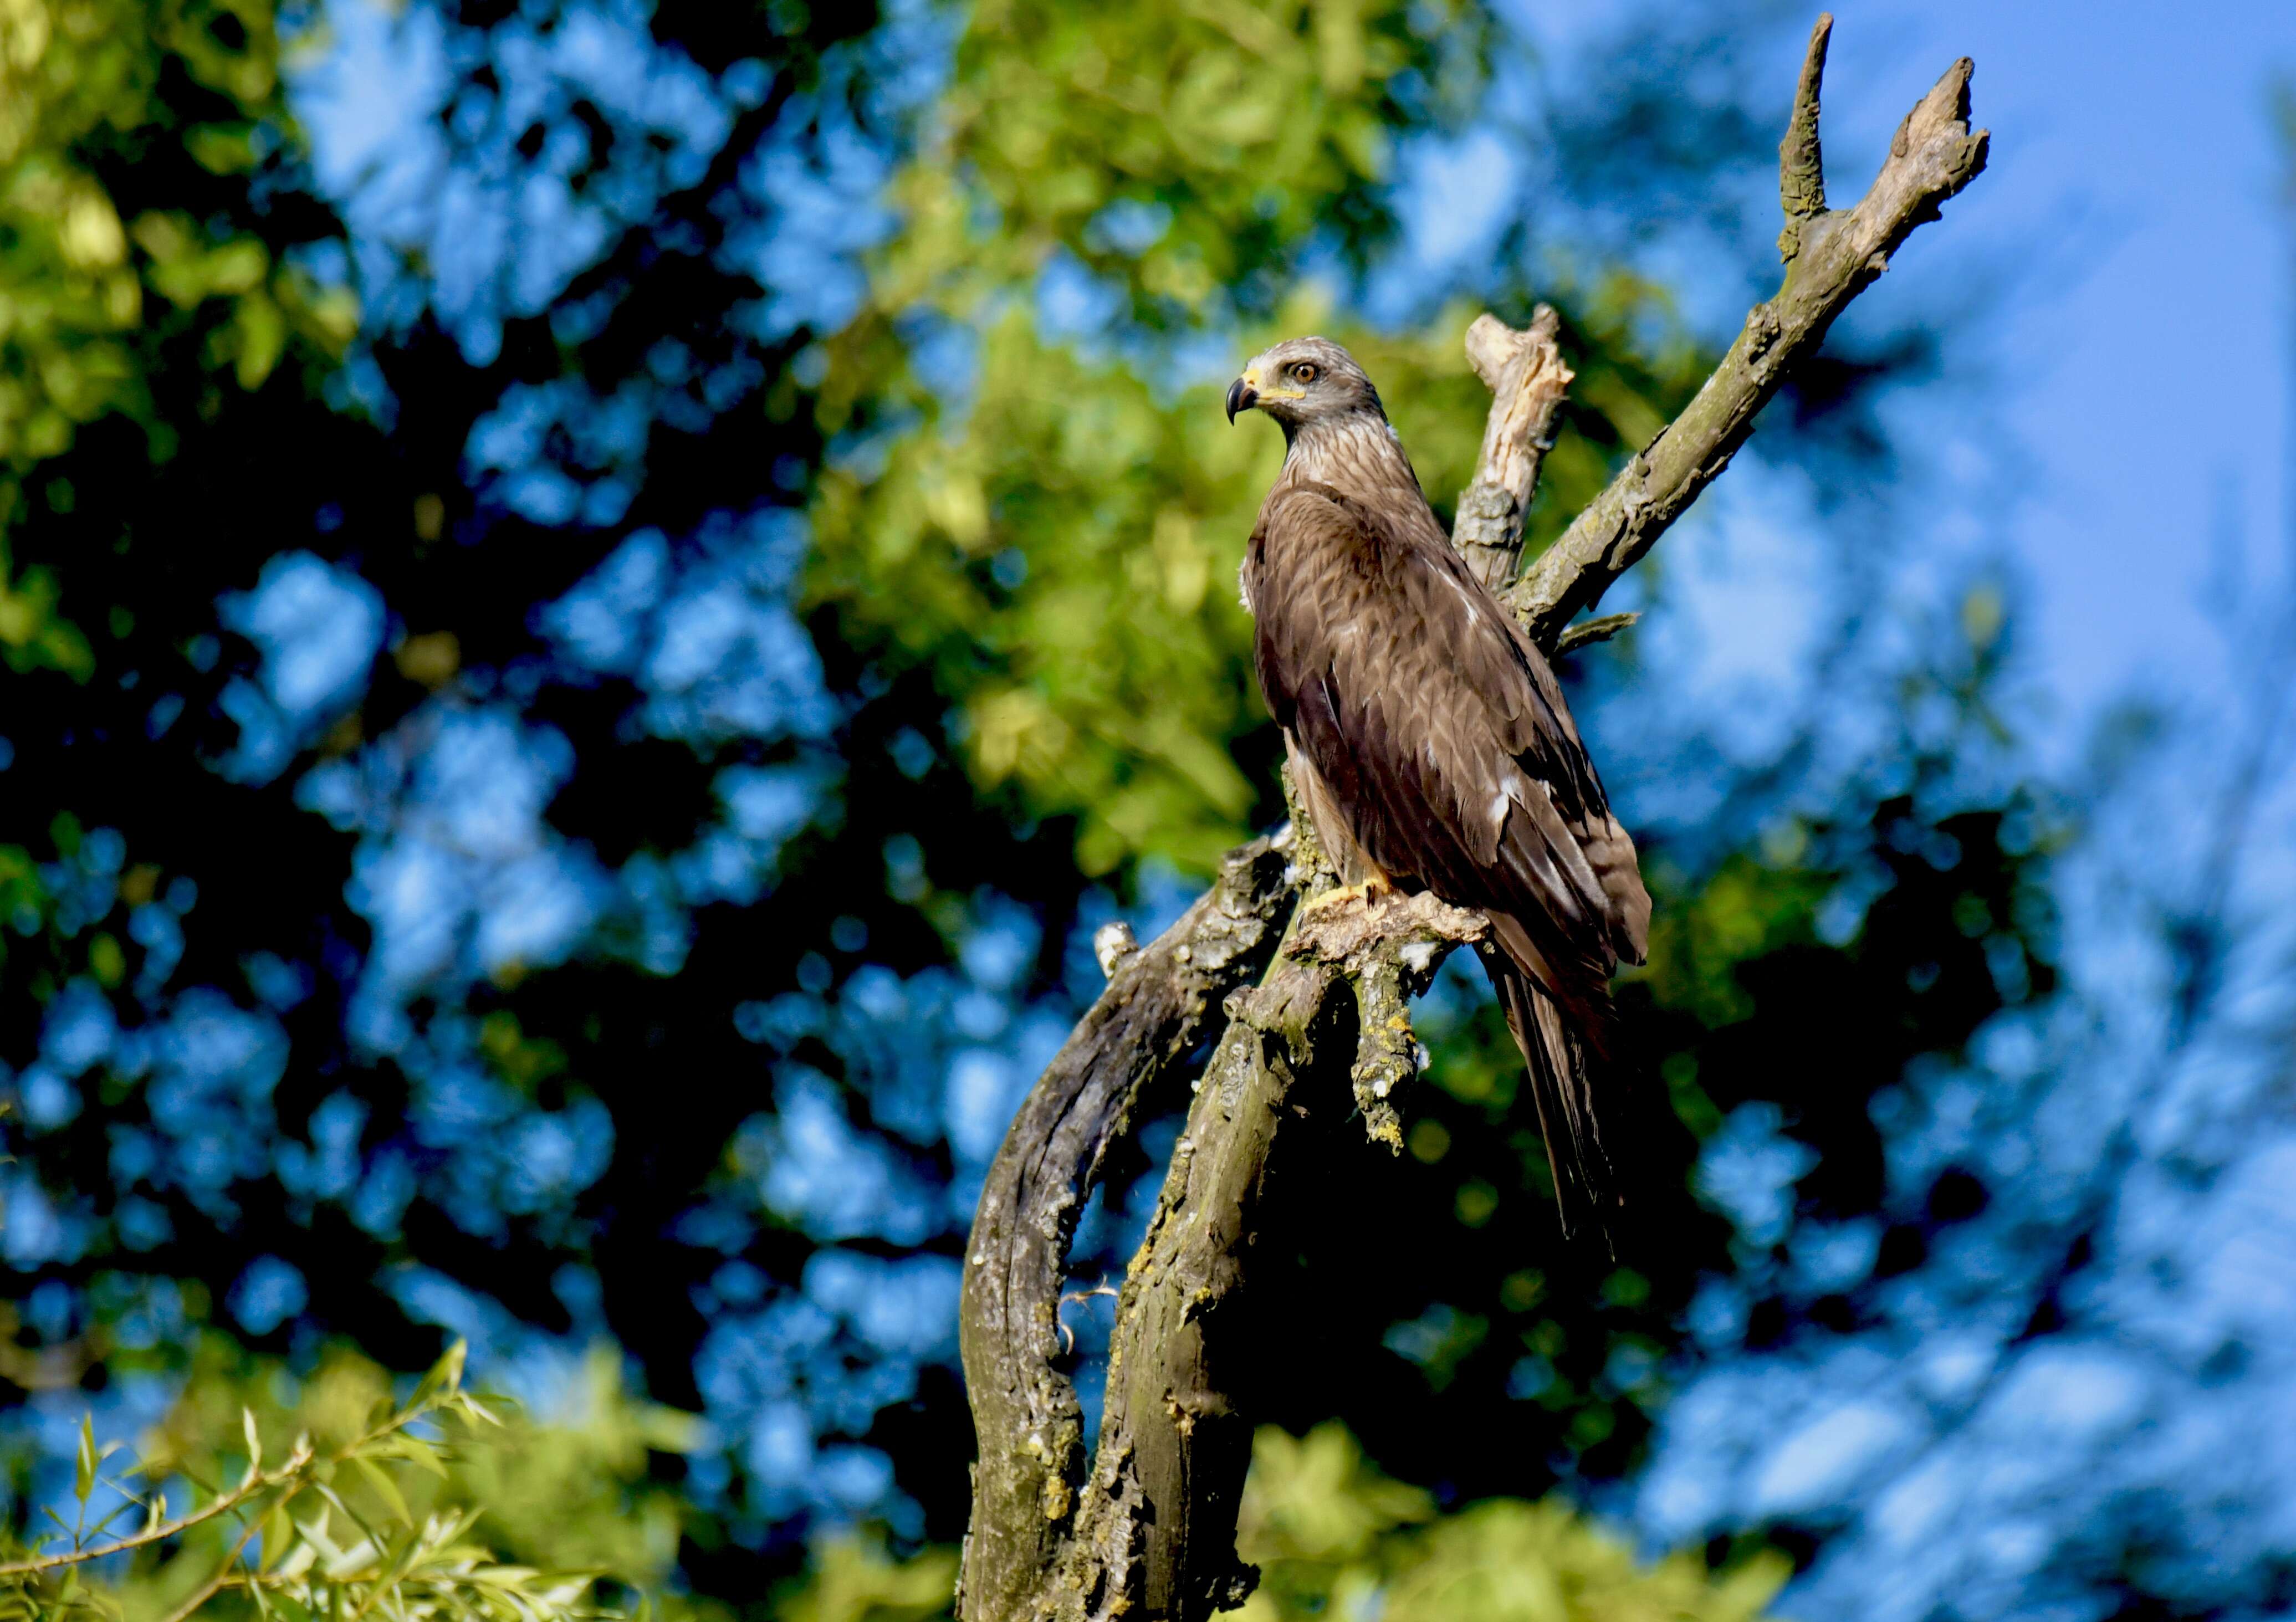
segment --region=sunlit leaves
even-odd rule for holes
[[[161,208],[123,218],[109,178],[129,144],[175,141],[208,173],[251,170],[258,160],[258,127],[278,120],[277,41],[268,4],[211,5],[186,0],[25,0],[0,18],[0,285],[7,315],[0,329],[0,456],[45,457],[66,448],[77,426],[119,410],[142,420],[163,455],[169,438],[153,416],[146,375],[158,360],[152,345],[188,320],[209,328],[209,364],[231,369],[242,388],[258,386],[297,332],[321,352],[340,352],[355,318],[343,297],[319,294],[306,279],[275,264],[259,242]],[[221,116],[193,120],[163,94],[161,81],[173,68],[208,93],[203,111]]]
[[[1359,260],[1388,221],[1377,191],[1395,131],[1464,104],[1480,73],[1486,20],[1479,8],[1286,0],[1132,8],[988,0],[972,11],[951,83],[888,195],[901,227],[873,260],[868,307],[824,348],[816,412],[840,450],[817,487],[816,596],[836,603],[857,643],[927,666],[955,706],[949,728],[979,782],[1025,817],[1075,817],[1079,860],[1095,875],[1152,852],[1199,867],[1254,818],[1272,787],[1240,766],[1233,745],[1253,727],[1243,617],[1226,585],[1274,455],[1267,434],[1222,432],[1212,391],[1174,394],[1159,358],[1123,340],[1264,321],[1288,301],[1301,258],[1315,247]],[[1050,275],[1097,310],[1097,353],[1067,347],[1038,317]],[[937,331],[970,352],[966,377],[914,364],[917,340]]]
[[[1341,241],[1381,211],[1372,190],[1384,176],[1393,127],[1403,119],[1398,81],[1410,69],[1423,87],[1457,63],[1471,76],[1474,49],[1439,51],[1444,35],[1473,37],[1482,23],[1474,8],[1294,0],[1142,7],[1081,7],[1035,0],[986,0],[960,52],[958,81],[941,105],[946,173],[993,210],[1004,244],[1032,264],[1057,247],[1128,289],[1136,311],[1151,319],[1201,318],[1218,298],[1251,297],[1253,278],[1281,265],[1319,233]],[[1444,84],[1456,102],[1467,86]]]
[[[1425,1494],[1385,1478],[1365,1462],[1353,1438],[1333,1423],[1298,1439],[1270,1428],[1257,1437],[1239,1536],[1240,1553],[1262,1569],[1259,1585],[1241,1613],[1247,1622],[1373,1614],[1393,1622],[1442,1622],[1472,1616],[1480,1622],[1753,1622],[1788,1575],[1783,1559],[1764,1555],[1718,1575],[1690,1552],[1644,1565],[1626,1543],[1606,1533],[1560,1501],[1488,1500],[1439,1517]]]
[[[1078,861],[1094,874],[1150,854],[1201,870],[1271,809],[1272,782],[1245,775],[1254,733],[1266,725],[1249,665],[1250,623],[1232,583],[1262,494],[1282,460],[1281,437],[1260,419],[1226,423],[1215,382],[1172,392],[1120,362],[1048,340],[1030,317],[1014,309],[981,335],[972,399],[959,419],[898,436],[876,456],[831,466],[819,483],[809,591],[838,604],[852,634],[897,663],[923,662],[955,704],[963,751],[983,789],[1013,796],[1022,814],[1074,818]],[[1444,507],[1470,478],[1489,397],[1465,364],[1460,339],[1474,310],[1457,306],[1416,333],[1384,334],[1341,321],[1320,299],[1299,296],[1238,348],[1288,332],[1324,330],[1349,343],[1380,382],[1424,486]],[[1562,437],[1549,512],[1570,510],[1600,486],[1612,451],[1681,386],[1636,358],[1620,319],[1578,337],[1611,405],[1578,410]]]
[[[455,1492],[463,1459],[552,1443],[546,1432],[521,1423],[515,1436],[461,1389],[464,1347],[457,1341],[401,1403],[370,1364],[338,1359],[317,1375],[296,1419],[308,1422],[281,1452],[252,1405],[240,1404],[234,1423],[221,1411],[229,1397],[220,1386],[200,1387],[142,1459],[125,1470],[105,1469],[116,1448],[98,1448],[91,1424],[82,1421],[74,1484],[77,1519],[0,1561],[0,1617],[362,1616],[522,1622],[596,1615],[590,1571],[542,1569],[504,1555],[486,1534],[494,1506]],[[659,1560],[629,1576],[656,1578],[665,1561]]]
[[[0,656],[15,671],[45,666],[85,679],[94,663],[87,639],[78,627],[60,617],[55,610],[61,589],[54,570],[42,566],[13,569],[4,533],[0,533]],[[4,524],[18,487],[0,484],[0,524]]]
[[[1688,1011],[1710,1028],[1742,1020],[1753,1011],[1750,996],[1737,977],[1738,966],[1784,946],[1814,940],[1816,911],[1833,886],[1833,877],[1788,865],[1767,865],[1744,854],[1731,856],[1701,889],[1668,897],[1669,904],[1652,915],[1648,967],[1642,971],[1660,1005]]]
[[[825,1541],[815,1548],[812,1568],[802,1585],[793,1585],[775,1611],[781,1622],[917,1622],[948,1612],[957,1565],[953,1550],[929,1550],[906,1561],[892,1558],[878,1537],[849,1536]]]
[[[173,145],[207,176],[248,173],[281,138],[276,29],[269,0],[19,0],[0,12],[0,458],[18,468],[66,451],[79,428],[116,412],[138,422],[153,457],[171,455],[178,435],[155,402],[152,381],[169,343],[191,338],[200,364],[248,390],[260,386],[298,342],[320,362],[340,355],[357,324],[348,294],[324,289],[188,196],[198,214],[148,205],[175,176],[152,148]],[[46,666],[85,678],[93,663],[86,635],[58,610],[62,582],[46,568],[12,572],[0,535],[0,655],[17,671]],[[114,192],[126,180],[139,201],[127,216]],[[163,86],[171,73],[190,83],[188,102]],[[16,484],[11,474],[0,528],[12,517]]]
[[[836,605],[846,635],[894,667],[924,664],[952,706],[946,729],[977,783],[1024,820],[1069,818],[1079,864],[1095,876],[1152,856],[1196,870],[1274,808],[1273,754],[1249,669],[1250,623],[1229,585],[1281,445],[1265,422],[1227,426],[1205,367],[1291,332],[1325,331],[1354,345],[1381,384],[1429,493],[1443,510],[1468,479],[1488,399],[1459,349],[1472,307],[1447,308],[1420,332],[1378,334],[1333,315],[1330,296],[1300,279],[1311,253],[1359,264],[1386,231],[1386,153],[1396,135],[1464,111],[1480,82],[1490,22],[1480,7],[1289,0],[1128,9],[990,0],[973,10],[952,84],[890,193],[901,228],[872,261],[869,306],[824,348],[816,409],[837,449],[816,483],[812,595]],[[1622,281],[1590,290],[1570,342],[1585,389],[1555,450],[1538,535],[1599,488],[1617,455],[1644,441],[1693,381],[1686,345],[1649,362],[1636,335],[1663,328],[1651,289]]]

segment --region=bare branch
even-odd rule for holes
[[[961,1349],[980,1452],[963,1578],[964,1616],[1001,1618],[1030,1615],[1058,1555],[1084,1475],[1082,1416],[1072,1382],[1061,1367],[1058,1302],[1069,1242],[1110,1149],[1129,1127],[1135,1108],[1204,1037],[1230,991],[1258,978],[1275,948],[1288,896],[1289,842],[1263,838],[1229,855],[1218,882],[1153,944],[1111,957],[1111,980],[1025,1101],[989,1169],[968,1245],[962,1304]]]
[[[1816,351],[1834,318],[1885,269],[1898,246],[1984,168],[1989,135],[1969,128],[1970,60],[1957,61],[1900,126],[1882,170],[1867,194],[1850,210],[1824,210],[1816,131],[1818,92],[1829,29],[1823,18],[1812,37],[1793,122],[1782,152],[1782,192],[1790,217],[1782,243],[1788,269],[1779,293],[1751,312],[1740,336],[1687,408],[1638,454],[1506,595],[1541,646],[1554,649],[1571,618],[1595,604],[1720,472],[1751,432],[1755,417],[1800,361]]]
[[[76,1548],[0,1564],[0,1578],[43,1573],[68,1566],[96,1561],[175,1538],[190,1529],[237,1509],[252,1500],[283,1485],[299,1482],[308,1474],[315,1455],[308,1437],[299,1438],[286,1462],[269,1472],[251,1472],[236,1487],[217,1495],[204,1506],[170,1520],[152,1522],[139,1532],[84,1548]]]
[[[1513,577],[1543,455],[1551,447],[1554,421],[1574,374],[1564,362],[1554,340],[1560,319],[1553,307],[1541,304],[1528,329],[1514,331],[1487,313],[1477,317],[1464,338],[1468,358],[1494,396],[1473,479],[1457,504],[1453,540],[1483,584],[1500,591]]]

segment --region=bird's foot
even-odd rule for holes
[[[1382,880],[1374,879],[1362,883],[1333,888],[1313,896],[1302,904],[1301,913],[1319,913],[1351,902],[1362,902],[1367,906],[1381,900],[1392,892],[1392,887]]]

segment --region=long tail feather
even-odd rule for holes
[[[1620,1180],[1605,1141],[1593,1070],[1602,1061],[1589,1038],[1597,1033],[1577,1029],[1560,1005],[1528,975],[1504,956],[1494,952],[1485,961],[1515,1041],[1525,1059],[1566,1237],[1575,1232],[1581,1218],[1591,1218],[1608,1245],[1622,1203]]]

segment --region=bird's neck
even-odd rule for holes
[[[1382,415],[1368,411],[1354,411],[1340,416],[1286,426],[1288,447],[1283,478],[1292,482],[1316,482],[1350,489],[1420,489],[1414,472],[1394,430]]]

